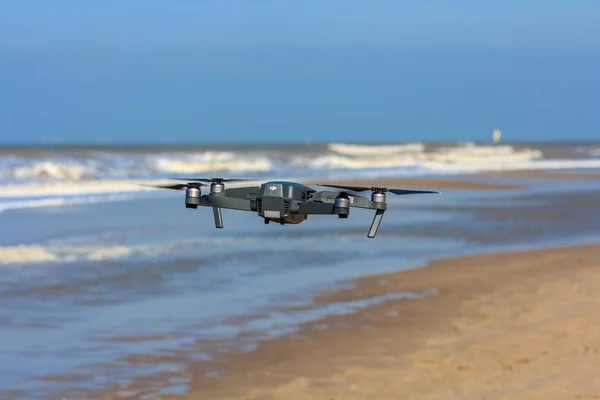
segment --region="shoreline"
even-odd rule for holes
[[[215,369],[226,370],[235,365],[233,373],[216,377],[202,377],[203,366],[194,369],[193,390],[189,395],[190,399],[225,398],[261,398],[270,394],[272,399],[287,398],[301,399],[318,398],[385,398],[393,394],[389,390],[394,387],[407,395],[428,394],[426,386],[419,386],[411,392],[405,389],[408,383],[434,379],[432,371],[445,368],[454,380],[457,373],[468,376],[470,371],[499,365],[497,360],[480,361],[486,366],[473,366],[472,360],[455,371],[439,357],[438,350],[446,355],[468,351],[459,345],[456,334],[467,335],[477,347],[487,347],[485,342],[474,338],[472,330],[483,324],[486,329],[503,329],[495,325],[492,316],[476,316],[463,312],[465,307],[477,309],[495,299],[495,306],[501,317],[503,300],[520,310],[537,309],[545,305],[533,303],[537,294],[524,292],[528,283],[544,286],[557,285],[556,276],[564,277],[565,272],[591,274],[600,259],[600,243],[560,247],[479,254],[439,259],[413,269],[356,278],[356,288],[319,293],[314,299],[315,303],[322,304],[368,299],[400,292],[419,292],[425,290],[437,290],[436,294],[414,299],[389,300],[349,314],[328,317],[303,324],[297,334],[264,342],[261,348],[250,353],[232,355],[216,361]],[[413,381],[393,381],[399,369],[411,375]],[[508,339],[518,340],[519,332],[510,333],[510,326],[503,326]],[[449,390],[455,384],[444,377],[439,383]],[[569,272],[562,269],[560,263],[574,258],[578,261],[569,263]],[[424,353],[428,354],[435,360],[413,361]],[[486,386],[473,381],[473,376],[461,383]],[[517,368],[517,364],[508,362],[506,369]],[[464,356],[478,358],[481,354],[476,352]],[[551,324],[551,328],[558,328],[559,320]],[[563,299],[567,304],[570,300],[567,293]],[[330,326],[325,329],[314,329],[322,325]],[[580,280],[577,284],[595,283]],[[564,279],[565,286],[572,283]],[[366,383],[374,380],[380,384]],[[471,321],[465,325],[465,318]]]

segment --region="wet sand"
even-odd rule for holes
[[[194,371],[193,392],[185,398],[194,399],[509,399],[600,399],[600,267],[600,244],[579,246],[461,257],[434,261],[424,268],[359,279],[357,288],[321,294],[315,301],[323,303],[365,299],[397,292],[434,290],[438,292],[420,299],[391,300],[350,314],[335,316],[305,324],[299,334],[289,338],[265,342],[256,352],[222,358],[215,366],[233,372],[219,377],[204,377],[200,366]],[[329,326],[329,329],[314,329],[319,326]]]

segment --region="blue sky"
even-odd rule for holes
[[[218,2],[138,0],[104,1],[48,1],[4,0],[0,17],[0,141],[4,143],[243,142],[489,140],[494,129],[501,128],[507,140],[600,139],[600,77],[600,3],[543,1],[350,1],[332,0],[327,2],[223,1]]]

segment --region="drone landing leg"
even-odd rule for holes
[[[367,237],[370,238],[375,238],[376,235],[380,224],[382,220],[384,212],[384,210],[378,209],[376,212],[369,230]]]
[[[215,225],[216,228],[223,228],[223,221],[220,207],[213,207],[213,210]]]

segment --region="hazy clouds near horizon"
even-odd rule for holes
[[[595,107],[600,99],[600,7],[592,2],[502,2],[502,7],[492,2],[369,2],[347,1],[290,3],[229,1],[203,5],[194,1],[63,2],[6,1],[0,19],[0,81],[0,141],[5,143],[50,141],[75,142],[258,141],[348,140],[488,140],[493,129],[501,128],[507,137],[518,140],[567,138],[590,139],[599,137],[600,116]]]

